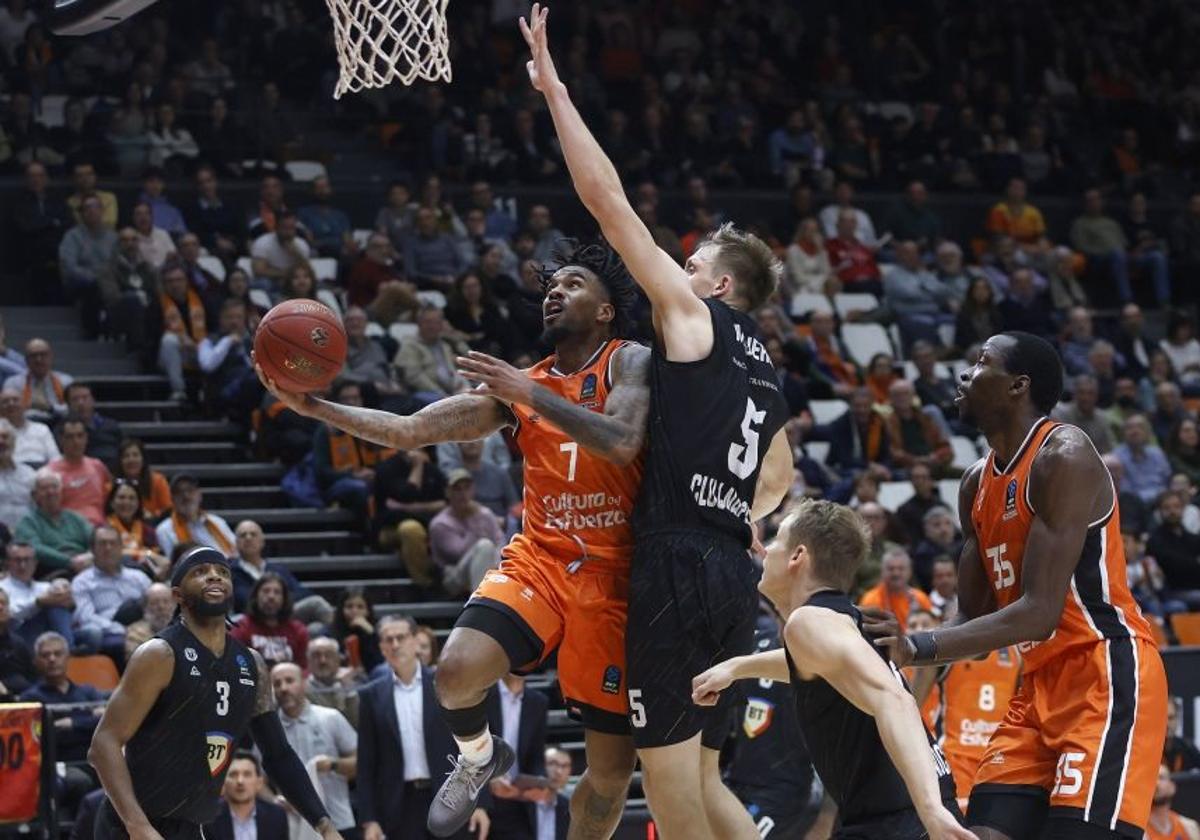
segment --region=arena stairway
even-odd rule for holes
[[[206,510],[224,517],[233,528],[241,519],[254,519],[265,531],[268,558],[289,568],[306,586],[335,603],[345,587],[363,587],[376,605],[377,615],[405,613],[432,627],[443,642],[462,607],[462,600],[428,599],[405,575],[395,553],[380,553],[369,546],[353,517],[346,510],[291,507],[278,485],[285,472],[280,464],[256,460],[245,430],[230,421],[201,418],[195,409],[167,398],[169,390],[164,376],[142,373],[134,359],[116,342],[84,341],[76,312],[67,306],[3,309],[9,345],[21,350],[26,340],[39,336],[53,343],[56,368],[92,385],[99,412],[120,421],[127,436],[142,439],[153,466],[169,477],[187,471],[200,480]],[[565,711],[552,664],[544,672],[531,676],[529,685],[546,692],[551,700],[547,742],[561,744],[572,756],[577,774],[583,771],[583,731]],[[643,806],[639,773],[631,793],[630,810]]]

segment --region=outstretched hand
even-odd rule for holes
[[[526,66],[532,86],[544,95],[560,82],[548,47],[546,22],[549,9],[536,2],[532,8],[528,23],[523,16],[519,21],[519,26],[532,55]]]
[[[532,406],[534,383],[527,374],[502,360],[477,351],[472,351],[466,356],[459,356],[456,361],[458,373],[464,378],[481,383],[480,387],[474,392],[499,398],[505,402]]]
[[[255,372],[263,385],[271,394],[288,408],[304,416],[310,416],[314,401],[311,395],[288,391],[281,388],[273,379],[269,378],[257,361],[252,352],[251,357]]]

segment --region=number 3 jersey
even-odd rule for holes
[[[1072,647],[1118,638],[1138,638],[1153,643],[1151,632],[1128,587],[1115,488],[1109,514],[1089,524],[1084,544],[1076,563],[1057,628],[1048,640],[1018,644],[1027,675]],[[1007,606],[1022,596],[1024,551],[1036,513],[1030,499],[1030,475],[1039,450],[1064,425],[1043,417],[1031,429],[1009,465],[1001,469],[992,451],[983,465],[971,515],[985,574],[992,583],[998,609]],[[1056,558],[1040,557],[1036,562],[1055,562]]]
[[[642,477],[642,457],[623,467],[589,451],[531,407],[513,404],[512,410],[518,422],[515,439],[524,456],[523,530],[513,538],[511,550],[521,548],[521,543],[530,542],[568,564],[581,559],[596,567],[628,567],[633,549],[631,515]],[[612,339],[601,346],[581,369],[565,374],[556,367],[557,356],[548,357],[527,371],[532,380],[560,397],[595,413],[603,413],[612,387],[611,368],[613,355],[628,342]]]
[[[125,753],[138,803],[151,819],[172,818],[195,824],[209,823],[218,815],[220,791],[237,742],[247,730],[256,707],[258,672],[251,650],[227,633],[223,656],[217,657],[195,637],[183,623],[176,620],[156,636],[170,644],[174,655],[174,669],[170,682],[157,699],[140,727],[126,746]]]
[[[695,362],[670,362],[661,347],[654,348],[651,369],[651,406],[646,474],[635,516],[635,528],[640,535],[663,529],[711,529],[727,534],[749,547],[751,541],[750,516],[758,475],[771,441],[789,416],[786,402],[780,391],[777,375],[754,319],[718,300],[704,300],[710,312],[715,339],[709,357]]]

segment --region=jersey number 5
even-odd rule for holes
[[[745,479],[754,473],[759,461],[759,453],[758,449],[759,433],[756,427],[761,425],[766,417],[766,411],[757,409],[752,399],[748,398],[745,414],[741,423],[740,430],[743,438],[742,442],[735,442],[730,445],[727,462],[728,469],[739,479]]]
[[[218,696],[216,708],[216,713],[220,716],[224,716],[227,714],[229,707],[230,684],[225,681],[217,681],[215,686]]]
[[[995,577],[994,586],[997,591],[1013,585],[1015,581],[1015,574],[1012,562],[1005,558],[1007,550],[1007,543],[1002,544],[986,549],[986,557],[991,560]]]

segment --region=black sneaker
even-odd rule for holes
[[[490,761],[482,765],[470,765],[462,755],[447,757],[455,765],[435,796],[429,810],[426,828],[436,837],[445,838],[453,835],[466,825],[475,809],[479,794],[491,779],[503,777],[514,763],[515,757],[513,750],[503,739],[493,735],[493,754]]]

